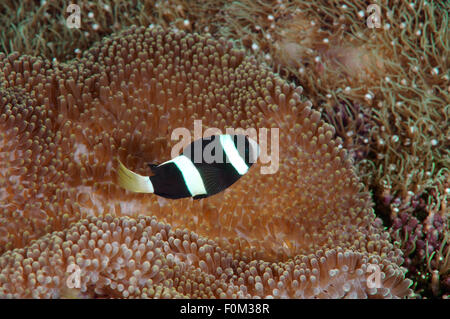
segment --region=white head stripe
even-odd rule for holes
[[[181,156],[176,157],[169,161],[162,164],[172,162],[176,165],[182,174],[186,185],[188,189],[192,196],[201,195],[207,194],[203,181],[197,169],[189,158],[183,155],[179,155]]]
[[[244,175],[248,171],[249,167],[246,164],[244,160],[240,155],[230,135],[220,135],[220,142],[226,155],[230,162],[236,170],[240,175]]]

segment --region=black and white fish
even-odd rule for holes
[[[249,169],[259,156],[259,147],[256,141],[244,135],[215,135],[192,142],[184,149],[181,155],[159,165],[149,164],[154,176],[142,176],[128,169],[119,161],[117,184],[130,191],[144,193],[152,193],[167,198],[174,199],[190,197],[196,199],[205,198],[223,191],[234,183],[242,176],[247,173]]]

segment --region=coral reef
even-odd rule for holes
[[[320,120],[320,113],[311,109],[311,103],[301,96],[301,88],[290,85],[225,40],[153,28],[132,28],[104,40],[70,63],[60,63],[16,54],[0,56],[0,133],[1,178],[5,185],[0,194],[2,213],[0,221],[0,241],[6,250],[0,258],[1,267],[0,290],[4,296],[62,296],[68,274],[60,271],[74,259],[89,278],[80,292],[83,296],[104,295],[114,296],[138,285],[140,294],[154,274],[150,269],[162,266],[168,271],[148,286],[148,291],[163,289],[175,297],[174,286],[181,295],[198,296],[246,295],[313,297],[403,297],[410,294],[410,280],[404,277],[402,252],[393,245],[373,213],[369,194],[363,191],[348,156],[339,139],[333,139],[334,128]],[[129,194],[114,184],[116,157],[137,172],[145,173],[146,163],[167,161],[175,141],[170,139],[170,132],[179,126],[192,129],[196,119],[201,119],[205,128],[279,128],[279,168],[274,175],[258,173],[264,163],[259,163],[223,194],[198,201],[187,199],[171,201],[144,194]],[[142,256],[136,243],[143,240],[140,231],[149,226],[163,249],[151,245],[144,249],[150,268],[139,269],[143,274],[142,281],[118,268],[125,260],[119,258],[103,265],[101,248],[126,246],[125,256]],[[183,264],[192,272],[192,292],[174,275],[178,270],[171,260],[175,253],[185,253],[192,244],[198,247],[198,265]],[[230,286],[230,291],[205,278],[214,274],[214,280],[231,280],[221,270],[233,266],[242,265],[232,274],[241,276],[245,290]],[[381,288],[373,289],[364,284],[369,274],[364,271],[369,263],[378,264],[382,273]],[[172,236],[182,230],[181,237],[193,236],[182,249]],[[271,262],[280,277],[271,278],[265,270]],[[25,285],[17,290],[10,285],[11,279]],[[156,220],[171,225],[152,229]],[[176,284],[160,283],[164,278],[178,280]],[[98,276],[99,266],[112,271]],[[348,259],[349,266],[340,266],[340,258]],[[284,290],[286,278],[292,279],[292,285]],[[137,228],[129,227],[133,235],[127,230],[127,220]],[[167,244],[176,246],[176,250],[166,250]],[[162,257],[154,260],[148,256],[152,253]],[[107,214],[121,217],[114,222]],[[59,266],[52,272],[49,262]],[[221,264],[222,256],[233,255]],[[91,260],[92,254],[99,256],[96,262]],[[209,246],[201,250],[205,240]],[[256,264],[261,272],[252,270]],[[156,216],[152,220],[142,215]]]
[[[426,205],[423,198],[414,197],[410,202],[402,203],[392,203],[400,212],[393,222],[390,232],[393,239],[401,243],[401,248],[405,255],[405,261],[404,266],[408,268],[410,277],[414,278],[415,285],[420,287],[422,296],[432,297],[441,295],[445,298],[449,298],[450,286],[450,248],[449,227],[448,220],[438,212],[429,215],[425,214],[415,216],[411,212],[415,213],[421,211],[427,213],[425,210]]]
[[[155,24],[166,27],[170,25],[181,30],[192,31],[194,23],[204,27],[211,23],[212,11],[216,12],[220,9],[214,1],[206,3],[197,0],[188,2],[177,0],[141,0],[119,1],[114,0],[84,1],[78,3],[80,10],[80,28],[67,28],[67,22],[74,11],[67,6],[71,3],[61,0],[23,0],[19,1],[5,0],[0,3],[0,52],[10,53],[17,51],[26,54],[43,57],[62,62],[76,57],[80,57],[82,53],[105,36],[133,25],[147,26],[151,24]]]
[[[405,1],[395,6],[390,0],[380,4],[381,27],[372,29],[367,26],[369,1],[304,1],[298,0],[287,3],[280,1],[243,1],[231,3],[222,10],[223,19],[228,22],[221,30],[221,34],[231,38],[238,39],[262,61],[270,63],[285,76],[301,83],[309,99],[320,108],[328,111],[333,119],[339,116],[339,105],[343,104],[353,112],[369,117],[369,139],[370,153],[366,160],[371,160],[377,169],[371,171],[371,180],[364,181],[374,187],[389,187],[395,195],[405,196],[409,190],[419,194],[433,186],[440,185],[441,194],[446,191],[442,185],[449,173],[439,174],[440,170],[448,166],[449,126],[449,82],[447,53],[449,49],[448,32],[448,4],[422,1],[414,5]],[[344,136],[349,131],[338,131],[339,135]]]

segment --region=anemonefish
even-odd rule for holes
[[[152,193],[166,198],[175,199],[190,197],[197,199],[205,198],[223,191],[234,183],[242,176],[247,173],[249,169],[259,156],[259,147],[256,141],[244,135],[215,135],[192,142],[184,149],[181,155],[159,165],[149,164],[153,174],[152,176],[142,176],[126,168],[120,161],[117,173],[117,181],[120,186],[130,191],[144,193]]]

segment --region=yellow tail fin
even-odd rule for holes
[[[133,172],[125,167],[119,159],[119,165],[117,171],[117,181],[120,186],[128,190],[133,192],[146,193],[153,193],[154,189],[149,177],[147,176],[143,176]]]

